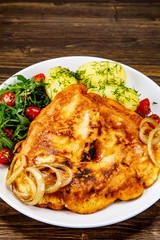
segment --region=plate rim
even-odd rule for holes
[[[149,208],[154,204],[160,199],[160,194],[159,197],[155,197],[148,205],[139,211],[138,212],[136,211],[133,213],[132,214],[130,213],[126,219],[126,217],[122,217],[121,220],[113,221],[109,224],[106,225],[104,221],[104,223],[94,224],[89,224],[86,226],[79,224],[80,225],[72,224],[63,224],[59,222],[52,223],[49,221],[44,220],[36,217],[31,214],[27,214],[24,210],[19,207],[16,208],[13,204],[8,201],[6,197],[2,196],[1,189],[0,192],[0,196],[4,202],[5,202],[10,206],[19,212],[26,216],[41,222],[56,226],[72,228],[93,228],[107,226],[112,225],[117,223],[122,222],[131,218],[138,215]],[[52,62],[52,61],[56,62],[57,60],[72,59],[85,59],[85,60],[89,59],[92,61],[109,61],[118,62],[116,61],[104,58],[91,56],[63,56],[65,57],[61,57],[53,58],[38,62],[26,67],[27,68],[22,69],[13,75],[3,82],[0,86],[1,89],[4,85],[4,83],[8,83],[8,81],[13,81],[13,76],[14,76],[21,73],[21,72],[29,70],[31,68],[33,68],[41,64],[45,64],[48,62]],[[125,68],[135,72],[143,77],[144,77],[156,87],[157,88],[158,86],[160,91],[160,88],[158,84],[150,78],[141,72],[127,65],[120,62],[117,63],[120,63]],[[54,211],[56,210],[52,210],[50,211]]]

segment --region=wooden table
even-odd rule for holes
[[[135,1],[119,0],[121,1],[111,0],[107,1],[103,0],[48,0],[44,1],[38,0],[31,1],[31,0],[26,1],[0,0],[0,81],[1,83],[18,71],[32,64],[48,59],[65,56],[79,55],[103,57],[124,63],[142,72],[160,85],[160,1],[149,1],[143,0]],[[48,225],[29,218],[21,214],[9,206],[2,200],[0,200],[0,239],[60,239],[113,239],[118,240],[122,239],[155,240],[160,239],[160,200],[146,211],[133,218],[115,225],[91,229],[76,229],[64,228]]]

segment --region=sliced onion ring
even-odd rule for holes
[[[72,173],[71,169],[66,166],[62,164],[54,163],[42,164],[31,167],[27,167],[26,157],[23,155],[19,153],[17,153],[11,163],[10,168],[7,175],[7,180],[6,178],[7,185],[9,185],[13,184],[15,180],[22,172],[23,171],[24,176],[26,180],[30,186],[31,191],[30,189],[28,192],[24,192],[18,191],[20,190],[15,187],[13,187],[13,191],[18,198],[26,204],[30,205],[34,205],[38,204],[46,192],[47,193],[52,193],[57,191],[58,189],[67,185],[71,182],[72,178]],[[56,175],[57,180],[56,181],[53,185],[45,186],[45,180],[43,175],[40,171],[45,168],[50,168]],[[68,177],[63,180],[65,181],[62,181],[62,174],[60,170],[61,169],[68,173]],[[16,167],[14,168],[15,164],[17,160],[20,160],[20,164]],[[29,177],[27,173],[28,172],[30,173]]]
[[[150,133],[152,130],[155,130],[150,127],[146,126],[145,126],[140,128],[140,133],[139,131],[140,138],[143,143],[147,145],[148,144],[149,136],[150,135],[146,136],[145,134],[145,131],[148,130],[149,130]],[[155,136],[154,137],[152,140],[152,143],[153,145],[158,143],[160,140],[159,135]],[[157,128],[159,128],[158,126]]]
[[[61,185],[61,187],[63,187],[67,185],[71,182],[73,176],[72,172],[70,168],[62,164],[56,163],[54,163],[50,164],[56,168],[59,168],[64,170],[68,172],[69,176]]]
[[[143,119],[140,124],[140,127],[141,129],[144,123],[149,123],[153,125],[154,127],[158,127],[159,126],[157,122],[152,118],[147,117]]]
[[[142,128],[141,126],[139,133],[141,141],[145,144],[149,143],[148,142],[148,136],[145,135],[146,130],[152,131],[151,130],[153,129],[148,126],[143,126]]]
[[[39,202],[43,196],[45,192],[45,183],[44,178],[42,174],[39,170],[34,167],[27,167],[25,170],[31,173],[34,177],[36,181],[37,189],[36,195],[34,197],[31,201],[25,201],[26,204],[31,205],[36,205],[38,202],[39,204]]]
[[[57,191],[61,186],[61,175],[58,169],[57,169],[50,164],[40,164],[42,165],[37,165],[36,168],[40,169],[47,168],[45,167],[49,168],[55,172],[57,179],[56,183],[53,185],[48,186],[45,188],[45,192],[48,193],[52,193]]]
[[[150,157],[153,163],[160,168],[160,163],[156,160],[152,151],[152,147],[154,144],[153,145],[154,135],[157,133],[159,133],[156,138],[158,142],[157,143],[160,141],[160,127],[157,127],[151,131],[149,135],[148,142],[148,149]]]
[[[24,202],[26,201],[30,201],[35,197],[36,193],[37,187],[33,180],[29,177],[26,175],[25,177],[29,184],[30,185],[32,194],[27,192],[21,192],[14,188],[13,187],[13,191],[18,198],[22,201]]]
[[[13,182],[17,177],[24,169],[24,168],[26,165],[26,157],[23,155],[19,153],[15,155],[12,161],[9,169],[8,172],[6,180],[6,183],[8,186],[12,184]],[[14,165],[18,157],[22,158],[21,159],[21,165],[17,168],[15,169],[13,173],[12,172]]]

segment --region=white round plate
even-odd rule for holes
[[[156,202],[160,197],[160,178],[150,187],[144,190],[143,194],[138,198],[134,200],[126,201],[122,201],[118,203],[113,203],[108,206],[104,209],[95,213],[85,215],[81,214],[77,214],[66,210],[55,211],[50,209],[40,208],[33,206],[28,206],[20,202],[6,186],[5,182],[7,171],[7,166],[0,164],[0,196],[6,203],[23,214],[27,216],[42,222],[50,224],[64,227],[79,228],[85,228],[98,227],[105,226],[117,223],[128,219],[140,213],[148,208]],[[160,87],[154,82],[143,74],[132,68],[122,64],[126,71],[127,75],[127,86],[133,88],[138,91],[140,95],[140,99],[149,98],[151,105],[152,112],[160,115]],[[47,74],[50,68],[58,66],[66,67],[73,71],[77,70],[79,66],[85,63],[93,61],[97,61],[108,60],[106,59],[92,57],[76,56],[71,57],[65,57],[48,60],[35,64],[17,73],[18,74],[23,74],[26,78],[30,78],[35,75],[39,73]],[[5,83],[13,83],[15,77],[10,77]],[[0,87],[4,87],[3,83]],[[155,102],[158,104],[153,104]]]

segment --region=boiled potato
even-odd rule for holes
[[[89,92],[96,93],[103,97],[105,97],[113,99],[117,101],[123,105],[127,108],[131,110],[135,111],[139,105],[139,98],[137,92],[132,89],[121,85],[113,84],[108,84],[101,87],[91,88],[87,91]]]
[[[76,84],[78,83],[76,78],[74,77],[74,73],[72,72],[68,69],[60,67],[54,67],[56,68],[51,68],[47,75],[46,74],[45,83],[47,83],[46,87],[45,87],[47,95],[48,95],[51,100],[55,99],[54,98],[57,94],[58,93],[64,89],[68,86],[72,84]]]
[[[108,61],[103,61],[99,62],[92,62],[86,63],[80,66],[77,71],[76,74],[76,76],[80,83],[84,85],[88,88],[90,88],[100,86],[111,83],[113,84],[124,85],[126,81],[126,73],[123,67],[119,63]]]

